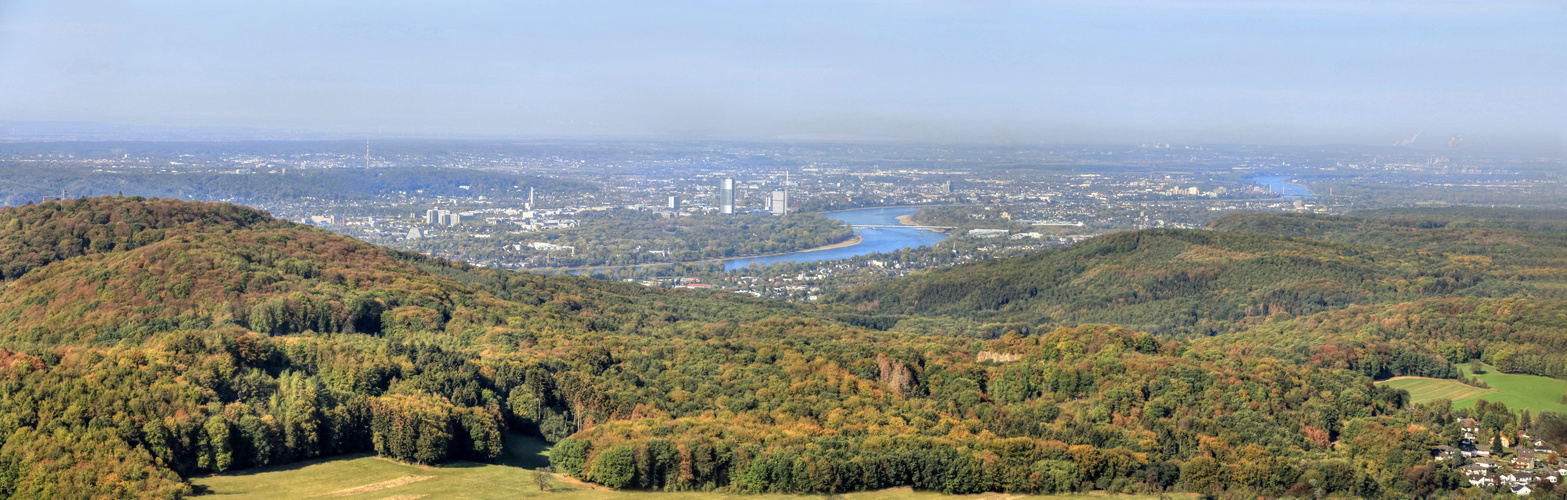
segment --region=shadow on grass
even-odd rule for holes
[[[538,437],[513,433],[507,433],[504,437],[505,450],[496,460],[496,464],[533,470],[542,467],[549,467],[550,463],[547,454],[551,445]]]
[[[551,445],[538,437],[512,433],[504,435],[505,450],[496,460],[495,464],[532,470],[551,466],[547,454]],[[293,471],[328,462],[345,461],[374,457],[374,453],[354,453],[320,458],[278,465],[233,470],[211,475],[218,477],[242,477],[268,473]],[[438,469],[467,469],[484,467],[490,464],[459,460],[456,460],[433,466]],[[205,487],[199,487],[195,494],[199,495],[207,492]],[[411,467],[421,466],[388,460],[390,462]]]
[[[240,477],[273,472],[292,471],[323,463],[330,462],[352,460],[375,456],[371,453],[355,453],[349,454],[337,455],[279,465],[232,470],[210,476]]]

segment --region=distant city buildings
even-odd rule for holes
[[[575,250],[574,246],[553,244],[544,242],[530,242],[527,246],[535,250],[542,251],[552,251],[569,250],[573,256],[575,255],[574,250]]]
[[[1007,235],[1010,231],[1006,229],[970,229],[967,234],[973,238],[994,238]]]
[[[425,220],[427,225],[454,226],[461,222],[462,218],[460,214],[455,213],[444,210],[431,209],[426,212]]]
[[[679,196],[669,196],[668,199],[667,207],[672,210],[680,210],[680,200]]]

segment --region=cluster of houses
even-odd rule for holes
[[[1503,446],[1515,449],[1514,458],[1504,461],[1492,453],[1492,448],[1476,438],[1482,432],[1479,424],[1475,419],[1465,418],[1459,421],[1465,436],[1458,448],[1443,445],[1432,448],[1437,461],[1452,460],[1459,456],[1469,462],[1459,468],[1472,485],[1493,490],[1504,488],[1518,495],[1529,495],[1542,480],[1554,484],[1567,474],[1567,464],[1559,462],[1552,463],[1553,452],[1543,440],[1535,439],[1521,430],[1515,440],[1505,435],[1501,436]]]

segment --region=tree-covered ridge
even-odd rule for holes
[[[0,270],[5,280],[15,279],[31,270],[54,262],[79,256],[129,250],[160,241],[170,233],[225,232],[237,229],[291,227],[292,223],[275,219],[254,209],[219,203],[194,203],[175,200],[146,200],[139,197],[99,197],[27,205],[0,210]]]
[[[1441,255],[1485,273],[1486,277],[1479,285],[1465,290],[1462,294],[1478,297],[1528,296],[1567,299],[1567,241],[1567,211],[1523,211],[1471,208],[1463,210],[1398,210],[1389,215],[1360,217],[1307,214],[1240,214],[1217,219],[1209,229],[1332,241],[1370,248],[1394,248]]]
[[[400,339],[415,335],[457,346],[474,342],[481,330],[492,337],[541,328],[619,329],[627,322],[647,321],[646,316],[671,319],[763,317],[775,309],[799,312],[799,307],[737,297],[706,301],[675,299],[692,294],[661,292],[671,299],[650,309],[635,303],[652,291],[640,286],[565,276],[544,276],[488,270],[371,245],[325,231],[277,220],[251,210],[222,204],[200,204],[168,200],[142,200],[133,197],[50,203],[0,211],[0,221],[28,221],[20,228],[0,230],[0,242],[23,256],[48,253],[52,264],[39,267],[0,288],[0,337],[15,345],[40,347],[77,343],[111,345],[126,339],[135,344],[155,333],[184,329],[201,330],[231,325],[271,335],[314,333],[360,333]],[[117,243],[100,251],[71,244],[74,233],[96,234],[108,227],[142,227],[124,246]],[[446,333],[460,340],[430,337],[429,332]],[[83,220],[101,220],[105,223],[83,228]],[[114,213],[133,213],[119,221]],[[93,215],[96,206],[109,216]]]
[[[1266,346],[1263,352],[1271,356],[1330,367],[1350,368],[1380,378],[1393,375],[1394,364],[1430,364],[1434,358],[1455,364],[1477,359],[1502,371],[1567,379],[1567,321],[1567,301],[1526,297],[1496,298],[1451,297],[1403,303],[1370,305],[1275,321],[1232,335],[1211,340],[1215,344]]]
[[[188,227],[149,230],[160,234],[142,245],[86,255],[33,270],[0,290],[0,322],[14,342],[53,345],[85,339],[98,343],[113,343],[125,337],[137,342],[149,333],[179,329],[202,329],[232,323],[263,333],[282,334],[310,331],[378,333],[419,316],[444,323],[451,320],[496,323],[495,318],[476,319],[467,313],[486,298],[454,283],[428,276],[413,265],[394,259],[392,252],[307,227],[276,223],[241,231]],[[0,231],[0,238],[11,238],[11,232]]]
[[[1095,238],[1073,246],[1017,258],[989,260],[924,273],[893,282],[875,284],[834,297],[832,301],[870,311],[901,314],[938,315],[1030,324],[1116,323],[1160,334],[1203,335],[1230,332],[1275,313],[1310,314],[1356,304],[1402,300],[1455,293],[1478,284],[1488,275],[1472,262],[1431,253],[1229,232],[1165,229],[1128,232]]]
[[[1464,210],[1383,210],[1358,212],[1354,215],[1244,213],[1228,215],[1215,220],[1207,228],[1214,230],[1306,238],[1359,244],[1371,244],[1411,248],[1441,245],[1500,254],[1514,251],[1525,246],[1560,246],[1562,239],[1558,233],[1567,233],[1567,211],[1529,211],[1468,208]]]

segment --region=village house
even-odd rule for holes
[[[1490,445],[1482,445],[1466,444],[1460,446],[1460,454],[1465,457],[1473,458],[1474,457],[1489,456],[1491,451]]]
[[[1512,463],[1513,468],[1517,470],[1532,470],[1535,465],[1535,454],[1534,450],[1528,449],[1519,449]]]

